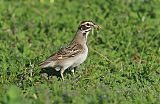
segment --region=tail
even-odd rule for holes
[[[42,62],[39,64],[40,69],[41,68],[54,67],[56,63],[55,61],[50,61],[47,60]]]

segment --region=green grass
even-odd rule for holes
[[[30,0],[26,1],[20,0],[1,0],[0,3],[0,104],[49,104],[53,103],[55,104],[59,103],[88,104],[109,104],[107,103],[116,104],[128,104],[132,103],[137,104],[158,104],[160,101],[160,5],[160,0],[77,0],[41,0],[41,2],[36,0]],[[86,61],[80,66],[78,68],[74,77],[70,74],[65,74],[65,81],[62,81],[59,77],[51,76],[48,80],[40,76],[40,68],[36,65],[40,62],[45,59],[62,46],[65,46],[72,38],[79,24],[82,20],[91,20],[103,27],[97,34],[94,30],[91,32],[88,38],[89,51],[89,55]]]

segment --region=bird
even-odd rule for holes
[[[79,26],[76,32],[74,37],[68,46],[61,48],[56,52],[49,57],[44,61],[42,61],[39,65],[39,66],[41,69],[48,68],[48,67],[53,68],[57,71],[60,71],[60,75],[62,79],[63,81],[64,79],[64,78],[63,74],[65,70],[69,68],[73,74],[76,67],[83,63],[86,59],[88,55],[88,51],[87,40],[88,35],[90,32],[92,28],[96,28],[98,31],[100,28],[100,26],[91,21],[82,21]]]

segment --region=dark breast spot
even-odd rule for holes
[[[86,33],[87,32],[83,33],[83,36],[87,35],[86,34]]]

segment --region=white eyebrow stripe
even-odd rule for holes
[[[88,23],[90,24],[90,22],[86,22],[80,25],[84,25]]]

